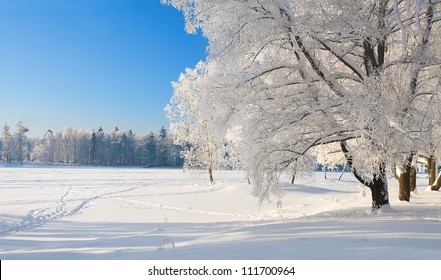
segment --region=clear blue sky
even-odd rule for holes
[[[58,131],[69,125],[78,129],[96,129],[101,125],[106,132],[117,126],[122,130],[132,129],[139,134],[159,130],[162,125],[169,127],[163,110],[172,96],[171,82],[176,80],[186,67],[192,67],[206,56],[207,40],[200,35],[185,34],[183,15],[170,6],[163,5],[157,0],[0,0],[0,124],[7,122],[12,131],[16,122],[20,120],[30,129],[29,136],[40,137],[49,129]]]

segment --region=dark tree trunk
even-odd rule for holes
[[[378,173],[371,182],[365,182],[364,185],[371,189],[372,195],[372,210],[374,211],[381,208],[383,206],[389,204],[389,198],[387,181],[385,164],[384,163],[380,163],[379,169]]]
[[[431,190],[434,191],[439,191],[441,187],[441,172],[440,172],[437,177],[435,181],[431,186]]]
[[[399,177],[399,200],[402,201],[410,201],[410,169],[407,169],[406,167],[406,169],[402,171]]]
[[[348,164],[357,180],[367,187],[371,190],[372,198],[372,211],[375,211],[379,209],[383,206],[389,204],[389,198],[387,181],[386,172],[386,167],[384,162],[380,162],[379,164],[377,173],[372,180],[367,179],[354,168],[353,163],[353,159],[346,145],[346,141],[340,141],[342,151],[345,155]]]
[[[295,163],[292,176],[291,177],[291,183],[293,186],[295,181],[297,170],[297,160],[295,160]]]
[[[342,171],[338,179],[338,180],[342,180],[341,179],[346,170],[346,162],[343,166],[343,167]]]
[[[428,159],[428,166],[427,164],[429,179],[429,186],[432,186],[434,183],[436,179],[437,171],[436,173],[437,166],[435,158],[432,154]]]
[[[416,168],[412,166],[410,170],[410,190],[411,192],[415,192],[417,191],[416,186]]]
[[[291,177],[291,184],[294,185],[296,176],[296,172],[295,170]]]
[[[214,184],[213,173],[212,167],[210,167],[208,168],[209,178],[210,184]]]
[[[412,168],[411,164],[413,156],[414,155],[411,155],[407,157],[405,162],[402,167],[402,171],[400,175],[399,176],[399,200],[402,201],[410,201],[411,183],[411,168]]]

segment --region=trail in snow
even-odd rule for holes
[[[24,231],[32,230],[42,226],[54,220],[68,217],[81,214],[81,212],[85,209],[94,201],[107,196],[128,192],[143,187],[141,186],[135,186],[124,190],[108,192],[100,194],[95,194],[79,191],[72,190],[70,186],[60,198],[56,206],[54,207],[31,210],[22,221],[8,227],[0,229],[0,236],[5,236],[19,232]],[[66,201],[68,196],[73,193],[89,194],[89,197],[81,200],[80,203],[73,204],[73,207],[68,207]]]
[[[32,230],[45,224],[56,219],[66,216],[66,207],[65,198],[69,195],[70,189],[68,189],[61,197],[57,204],[55,208],[48,208],[31,210],[24,219],[24,220],[14,225],[1,229],[0,230],[0,236],[4,236],[16,233],[22,231]]]
[[[116,195],[129,192],[138,189],[148,187],[153,187],[159,183],[154,181],[148,185],[144,184],[116,191],[106,192],[98,194],[87,191],[75,190],[70,186],[60,198],[55,207],[44,208],[31,210],[22,221],[8,226],[5,228],[0,229],[0,236],[6,236],[19,232],[33,230],[55,220],[77,215],[81,214],[83,210],[90,206],[93,202],[99,199],[113,199],[131,203],[144,205],[160,209],[191,212],[200,214],[222,216],[241,217],[249,219],[256,219],[260,217],[253,215],[246,215],[234,213],[228,213],[194,209],[191,206],[185,207],[174,206],[161,203],[149,202],[124,198]],[[148,194],[152,197],[158,196],[181,195],[186,195],[217,192],[221,190],[227,186],[226,185],[215,187],[207,189],[195,191],[165,193],[158,193]],[[80,202],[75,204],[67,201],[68,196],[73,193],[87,195]]]
[[[261,217],[259,216],[253,215],[249,215],[237,213],[217,212],[216,211],[204,210],[193,209],[193,208],[189,206],[187,207],[182,207],[167,205],[160,203],[146,202],[137,200],[127,199],[119,197],[112,197],[115,199],[120,200],[126,202],[145,205],[158,208],[160,209],[171,210],[180,211],[191,212],[201,214],[219,216],[224,216],[235,217],[248,218],[246,219],[252,218],[257,219]]]

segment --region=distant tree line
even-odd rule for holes
[[[131,129],[127,132],[120,130],[116,127],[107,134],[101,127],[97,130],[78,130],[68,126],[62,131],[55,132],[48,130],[42,139],[30,139],[25,135],[29,130],[19,121],[13,133],[5,122],[1,132],[0,143],[1,152],[0,159],[6,162],[18,162],[29,161],[51,165],[80,165],[103,166],[132,166],[155,167],[179,167],[183,165],[183,161],[180,156],[181,147],[173,144],[172,138],[167,131],[163,126],[157,133],[152,132],[138,137]]]
[[[0,158],[1,159],[7,162],[18,162],[22,163],[28,157],[30,149],[32,149],[31,144],[26,137],[26,133],[29,131],[28,128],[23,125],[21,121],[16,124],[14,132],[11,132],[10,127],[5,123],[1,131],[0,146],[1,149]]]

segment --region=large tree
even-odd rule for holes
[[[186,0],[165,0],[185,13],[187,31],[194,32],[200,28],[209,41],[209,53],[206,64],[211,66],[208,72],[196,78],[204,82],[199,91],[209,96],[217,115],[213,117],[219,138],[232,130],[241,132],[236,139],[242,160],[255,184],[254,193],[261,201],[282,195],[278,182],[278,176],[283,170],[291,169],[298,160],[308,155],[315,146],[335,142],[339,143],[356,178],[372,190],[372,206],[374,210],[389,203],[386,175],[386,164],[408,161],[409,156],[425,144],[432,129],[439,119],[439,72],[440,58],[437,46],[440,40],[438,23],[440,1],[336,0],[301,1],[297,0],[250,0],[246,1]]]

